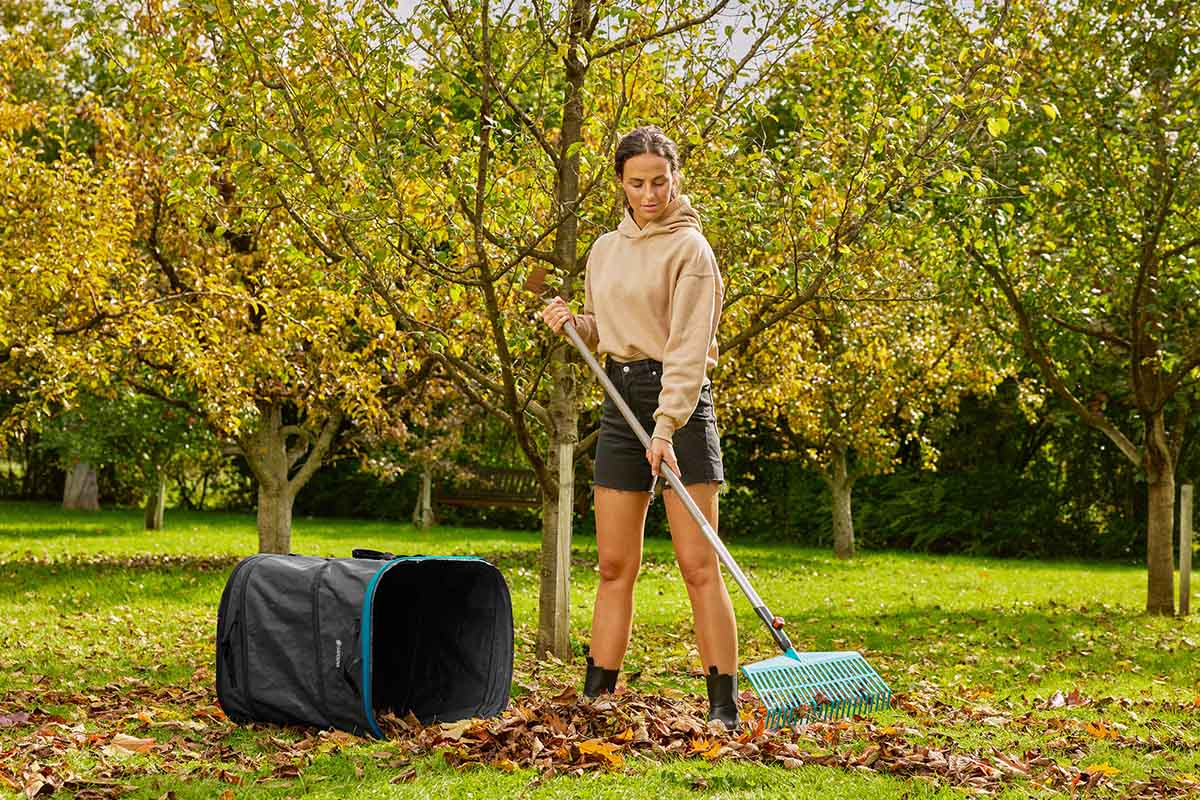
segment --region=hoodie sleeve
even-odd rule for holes
[[[664,351],[662,380],[653,436],[670,440],[675,430],[685,425],[695,409],[705,380],[708,355],[715,335],[721,309],[722,284],[713,253],[707,243],[701,240],[698,247],[689,255],[674,288],[669,307],[670,319],[668,340]]]
[[[583,312],[573,316],[574,325],[581,338],[591,351],[595,351],[598,346],[598,329],[593,309],[593,303],[591,291],[591,251],[589,251],[588,263],[585,268],[585,290]]]

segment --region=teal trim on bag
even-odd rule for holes
[[[379,739],[385,738],[376,721],[372,704],[371,616],[374,596],[379,581],[388,570],[399,563],[432,560],[446,560],[475,561],[483,563],[490,563],[484,559],[474,556],[400,556],[384,563],[372,577],[366,588],[363,606],[362,625],[360,635],[361,640],[363,700],[365,716],[372,734]]]

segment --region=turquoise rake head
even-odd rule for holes
[[[790,648],[786,654],[745,666],[742,670],[767,708],[766,723],[767,728],[778,728],[819,719],[832,720],[889,708],[891,700],[891,690],[862,656],[855,651],[798,653]]]

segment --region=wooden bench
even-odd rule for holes
[[[463,468],[468,477],[451,483],[441,483],[433,490],[433,504],[476,507],[540,508],[542,502],[539,483],[533,470],[470,466]]]

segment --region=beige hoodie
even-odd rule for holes
[[[663,362],[662,383],[653,436],[670,440],[675,430],[686,424],[698,402],[708,368],[717,364],[718,349],[716,335],[723,300],[723,284],[712,249],[701,232],[700,218],[682,193],[667,205],[662,215],[639,229],[628,208],[617,230],[601,235],[592,246],[586,268],[584,310],[574,320],[581,337],[592,349],[624,362],[650,358]]]

